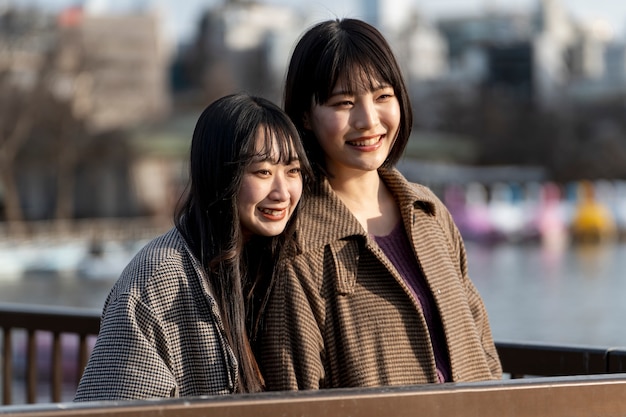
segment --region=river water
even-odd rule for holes
[[[502,244],[487,246],[469,242],[467,246],[470,275],[484,299],[490,318],[494,339],[501,341],[518,341],[605,347],[612,346],[626,346],[626,323],[621,322],[626,316],[626,244],[584,246],[567,246],[560,250],[536,244]],[[117,272],[109,277],[90,279],[69,274],[59,275],[48,272],[31,272],[18,279],[5,279],[0,281],[0,302],[10,302],[93,308],[99,310],[116,278]]]
[[[626,316],[626,244],[569,246],[562,250],[536,245],[527,246],[503,245],[487,247],[468,244],[469,267],[472,278],[483,297],[489,314],[495,340],[542,342],[558,344],[574,344],[588,346],[626,346],[626,323],[622,322]]]

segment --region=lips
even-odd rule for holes
[[[285,217],[287,210],[286,208],[284,209],[259,208],[258,209],[263,216],[269,219],[274,220],[280,220]]]

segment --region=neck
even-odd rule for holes
[[[380,189],[384,184],[380,178],[377,171],[369,171],[364,173],[362,172],[357,175],[342,175],[329,178],[330,185],[344,203],[350,207],[351,205],[365,207],[370,207],[378,201]]]
[[[388,235],[400,219],[399,209],[392,194],[381,179],[377,171],[369,171],[361,175],[349,177],[336,177],[328,180],[331,186],[337,195],[359,222],[367,233],[380,236]]]

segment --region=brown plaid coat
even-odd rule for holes
[[[114,400],[226,394],[235,392],[237,381],[237,361],[226,339],[217,306],[207,286],[204,272],[175,228],[149,243],[139,252],[124,270],[105,301],[100,332],[75,396],[75,401]]]
[[[324,181],[317,188],[300,209],[295,243],[286,247],[285,260],[280,266],[278,279],[267,307],[258,341],[259,356],[269,390],[285,390],[419,384],[437,382],[436,365],[425,320],[418,304],[398,273],[380,249]],[[501,367],[493,341],[486,311],[480,296],[468,276],[465,248],[460,235],[448,211],[437,197],[425,187],[410,183],[396,170],[379,172],[399,203],[405,227],[424,275],[432,291],[441,316],[448,348],[453,381],[475,381],[501,378]]]

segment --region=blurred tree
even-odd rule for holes
[[[3,14],[0,62],[0,178],[4,194],[5,216],[12,233],[23,233],[26,218],[19,185],[19,174],[23,169],[24,161],[37,159],[53,173],[52,179],[55,209],[53,217],[57,219],[69,219],[73,216],[75,169],[80,153],[80,144],[86,135],[83,119],[86,113],[84,96],[85,76],[78,76],[84,64],[76,53],[71,56],[75,58],[68,62],[68,48],[72,48],[72,43],[61,43],[50,25],[49,32],[43,31],[36,14],[18,15],[11,12]]]
[[[15,173],[15,163],[19,153],[26,145],[31,136],[40,104],[40,95],[45,88],[46,80],[44,73],[49,67],[49,55],[40,53],[38,49],[41,44],[33,40],[30,33],[24,33],[22,28],[36,25],[35,19],[25,19],[23,15],[13,10],[9,10],[0,15],[0,26],[2,39],[0,53],[0,178],[4,192],[5,217],[13,231],[19,232],[23,231],[24,214],[20,202],[20,196]]]
[[[6,219],[15,227],[19,227],[24,218],[20,203],[20,199],[14,173],[14,162],[19,151],[27,143],[33,128],[33,115],[36,105],[36,95],[34,91],[26,92],[14,85],[6,68],[2,68],[0,75],[0,179],[2,183]]]

